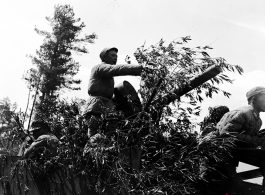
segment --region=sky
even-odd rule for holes
[[[227,105],[231,110],[247,104],[245,93],[251,88],[257,86],[265,86],[265,68],[264,64],[265,42],[265,0],[259,0],[158,0],[50,0],[10,0],[1,2],[0,21],[1,25],[0,38],[0,54],[1,58],[0,85],[1,92],[0,97],[9,97],[12,102],[16,102],[24,112],[27,102],[28,91],[26,84],[22,78],[26,71],[33,66],[27,55],[34,55],[44,39],[34,31],[35,26],[40,29],[50,30],[48,23],[45,19],[46,16],[52,16],[55,4],[71,4],[77,17],[87,25],[83,30],[84,34],[96,33],[98,37],[94,44],[86,45],[90,53],[81,55],[74,55],[74,59],[81,64],[79,74],[74,78],[82,80],[80,91],[72,92],[66,90],[63,97],[71,97],[87,98],[87,86],[91,68],[100,62],[99,53],[105,47],[114,46],[119,49],[119,56],[118,63],[123,63],[126,55],[133,57],[134,51],[144,43],[148,46],[157,43],[162,37],[167,43],[182,36],[191,36],[190,46],[202,46],[209,45],[214,48],[208,53],[213,57],[224,57],[228,63],[240,65],[245,71],[243,75],[233,74],[234,83],[219,86],[233,95],[229,99],[221,95],[214,95],[212,99],[205,100],[202,104],[201,120],[208,112],[208,106]],[[120,77],[116,79],[116,84],[126,79],[138,89],[140,80],[136,77]],[[263,128],[265,128],[265,113],[261,113],[261,117],[264,122]],[[133,63],[137,62],[132,58]]]

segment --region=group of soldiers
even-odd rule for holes
[[[110,48],[105,48],[100,54],[101,63],[93,67],[91,71],[88,87],[88,91],[89,97],[86,102],[81,111],[86,120],[87,120],[88,128],[87,134],[89,142],[93,142],[96,137],[100,136],[98,130],[101,123],[101,115],[105,113],[116,112],[116,106],[112,99],[114,91],[114,77],[129,75],[140,76],[144,68],[140,65],[124,64],[120,64],[116,65],[118,49],[114,47]],[[260,118],[260,112],[265,112],[265,87],[258,86],[251,89],[246,93],[246,97],[248,105],[231,111],[226,107],[219,108],[220,114],[210,127],[203,127],[203,136],[207,135],[214,128],[220,136],[227,135],[236,137],[237,141],[235,147],[246,148],[255,148],[263,146],[263,142],[259,135],[259,131],[262,125],[262,122]],[[46,145],[52,152],[49,154],[53,155],[56,151],[56,146],[59,142],[58,138],[51,133],[49,127],[43,122],[36,121],[31,124],[30,132],[35,140],[31,145],[25,147],[20,151],[19,155],[28,158],[37,148]]]

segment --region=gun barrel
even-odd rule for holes
[[[177,86],[173,92],[173,93],[179,97],[180,97],[189,92],[195,88],[201,85],[205,82],[213,78],[218,75],[218,74],[222,72],[222,69],[218,66],[212,66],[207,69],[202,73],[192,78],[186,85],[178,87]],[[172,95],[167,95],[165,98],[168,100],[167,103],[168,104],[174,101],[177,98],[172,98]]]
[[[201,85],[205,82],[213,78],[219,74],[221,72],[222,72],[221,68],[217,66],[212,66],[214,67],[209,67],[206,71],[194,77],[190,80],[190,82],[183,86],[179,87],[177,87],[174,91],[174,93],[179,96],[181,96],[189,92],[195,88]]]

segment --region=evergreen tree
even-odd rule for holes
[[[44,37],[43,43],[37,51],[35,56],[31,55],[32,63],[37,67],[29,70],[25,78],[29,84],[30,89],[34,91],[39,96],[35,96],[37,106],[42,106],[42,110],[49,110],[48,107],[57,105],[55,99],[59,96],[58,93],[63,87],[72,90],[77,90],[81,89],[75,85],[80,84],[81,80],[75,79],[73,78],[79,71],[80,64],[74,60],[72,54],[73,52],[82,53],[88,53],[88,51],[84,45],[86,43],[93,43],[96,38],[95,34],[80,36],[80,34],[85,25],[80,18],[76,18],[73,9],[70,5],[56,5],[52,16],[46,18],[52,28],[51,32],[46,31],[35,28],[35,31],[40,35]]]

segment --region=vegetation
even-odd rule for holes
[[[1,153],[6,153],[11,155],[15,155],[17,154],[19,149],[19,145],[25,137],[22,126],[21,127],[22,122],[21,119],[23,119],[23,114],[21,111],[17,111],[17,104],[15,103],[11,103],[10,99],[7,97],[0,100],[0,143]]]
[[[51,32],[46,31],[35,28],[35,31],[40,35],[44,37],[43,43],[37,51],[35,56],[32,55],[28,56],[32,59],[32,63],[37,67],[29,70],[25,76],[25,80],[28,82],[29,89],[35,93],[34,102],[36,105],[37,112],[45,115],[45,119],[54,117],[51,115],[53,107],[57,107],[56,106],[60,90],[64,88],[72,90],[79,90],[78,84],[82,81],[74,78],[74,76],[78,73],[80,65],[73,58],[73,53],[89,53],[84,44],[89,43],[93,43],[96,38],[96,34],[87,35],[81,36],[81,33],[85,25],[80,18],[76,18],[73,9],[70,5],[56,5],[52,17],[45,17],[49,23],[52,30]]]
[[[78,112],[79,106],[82,101],[78,99],[70,103],[65,101],[58,101],[57,106],[52,109],[53,120],[48,120],[53,132],[61,139],[58,156],[51,159],[45,159],[43,155],[30,162],[38,168],[38,173],[48,178],[59,167],[64,170],[69,170],[77,177],[81,176],[86,178],[86,185],[99,193],[108,194],[114,191],[127,191],[132,194],[201,194],[202,180],[200,174],[200,164],[213,158],[218,161],[222,161],[222,154],[232,146],[233,140],[224,140],[213,134],[201,138],[194,130],[196,125],[190,121],[190,117],[199,115],[200,108],[197,103],[203,101],[201,94],[205,93],[206,97],[212,97],[213,93],[221,91],[224,95],[229,96],[228,92],[220,90],[216,85],[222,82],[232,82],[225,74],[221,74],[185,95],[189,100],[189,106],[183,109],[181,98],[172,93],[176,87],[188,84],[191,78],[204,71],[209,67],[214,65],[224,70],[232,71],[237,70],[241,75],[242,69],[238,66],[227,64],[223,58],[210,58],[206,51],[209,47],[200,47],[193,49],[182,47],[190,38],[186,36],[179,41],[174,41],[165,47],[163,40],[147,49],[141,47],[134,53],[138,63],[143,65],[145,69],[141,76],[142,80],[140,91],[143,107],[150,101],[150,97],[153,90],[154,83],[158,83],[162,79],[161,85],[157,86],[155,95],[150,106],[132,117],[126,117],[119,112],[114,115],[120,119],[112,132],[102,135],[95,146],[89,147],[87,151],[83,151],[87,141],[86,132],[86,121]],[[169,93],[171,100],[175,100],[174,104],[168,105],[164,98]],[[102,123],[111,122],[109,115],[103,115]],[[104,132],[103,128],[98,132]]]
[[[13,170],[13,178],[18,178],[22,172],[20,168],[25,166],[30,167],[33,173],[49,183],[53,183],[52,176],[59,170],[64,170],[67,175],[64,179],[81,177],[84,186],[100,194],[111,194],[118,191],[122,193],[137,194],[201,194],[201,188],[202,180],[200,176],[200,165],[202,161],[208,161],[213,158],[218,161],[222,161],[222,154],[228,151],[234,141],[229,139],[224,140],[212,134],[201,138],[194,130],[197,124],[192,123],[190,118],[198,116],[200,112],[199,102],[203,101],[202,93],[208,98],[212,98],[214,93],[222,92],[225,96],[229,97],[229,93],[218,88],[218,84],[224,82],[233,82],[223,72],[185,95],[188,105],[184,108],[180,97],[175,93],[177,88],[190,84],[189,80],[212,66],[216,66],[225,71],[237,71],[240,75],[243,71],[240,66],[228,64],[223,58],[211,58],[207,52],[212,48],[208,46],[192,48],[185,47],[191,37],[185,37],[175,40],[166,46],[162,40],[146,49],[144,45],[137,49],[134,55],[139,64],[143,65],[144,69],[141,76],[141,86],[139,92],[141,96],[143,108],[141,112],[135,114],[131,117],[126,117],[120,112],[102,115],[101,136],[93,146],[87,147],[87,122],[79,113],[79,107],[84,100],[78,99],[69,102],[58,99],[59,89],[66,88],[77,90],[73,85],[81,82],[72,78],[78,71],[79,65],[72,57],[72,51],[86,53],[87,49],[75,45],[84,42],[92,42],[96,38],[95,34],[90,35],[83,38],[77,38],[85,24],[76,24],[81,19],[75,19],[72,7],[57,5],[55,9],[54,15],[47,18],[52,28],[52,33],[36,29],[37,33],[45,37],[43,44],[34,56],[30,56],[37,68],[29,70],[25,78],[28,82],[30,90],[35,92],[34,100],[37,106],[38,113],[50,126],[52,131],[60,140],[57,156],[50,158],[40,154],[29,160],[18,161]],[[17,123],[9,123],[12,133],[18,135],[16,130],[23,120],[16,120]],[[0,109],[9,116],[12,108],[4,105]],[[104,128],[108,124],[114,124],[111,131],[106,133]],[[52,189],[59,191],[63,189],[55,187]]]

